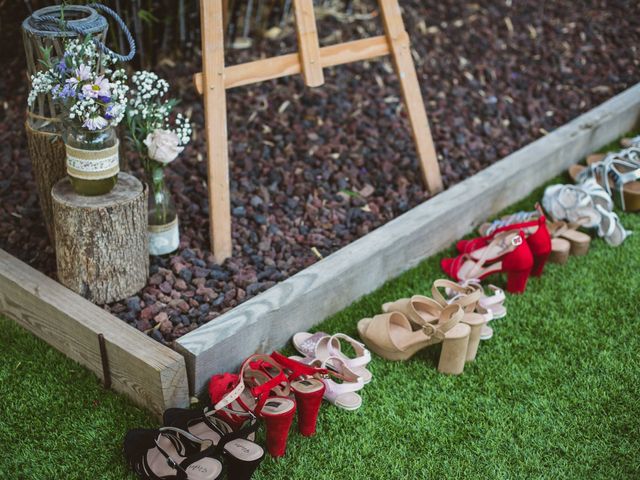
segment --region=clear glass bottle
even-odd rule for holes
[[[67,154],[67,171],[74,189],[79,195],[92,196],[102,195],[110,192],[116,186],[119,170],[119,142],[115,128],[110,127],[100,130],[91,131],[72,124],[65,124],[63,136]]]
[[[177,211],[172,197],[165,183],[164,175],[164,171],[162,167],[152,169],[150,181],[150,190],[148,200],[148,213],[149,253],[156,256],[169,254],[178,249],[180,241],[179,234],[179,228]]]

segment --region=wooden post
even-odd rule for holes
[[[405,29],[398,0],[379,0],[379,3],[387,37],[400,83],[405,105],[407,109],[424,181],[430,191],[433,195],[443,190],[443,186],[436,154],[413,59],[412,60],[409,36]]]
[[[67,177],[65,160],[66,156],[65,147],[59,134],[34,130],[27,121],[25,125],[29,153],[32,163],[32,168],[37,188],[39,201],[44,221],[51,244],[55,245],[51,191],[52,187],[61,179]]]
[[[416,146],[423,180],[432,194],[440,192],[443,186],[436,154],[410,48],[409,37],[405,29],[397,0],[379,0],[386,31],[386,35],[329,46],[320,48],[312,0],[293,0],[299,47],[299,52],[228,67],[224,65],[223,0],[201,0],[203,72],[194,76],[194,82],[198,91],[204,95],[207,142],[211,246],[217,261],[221,262],[231,255],[232,249],[229,183],[229,165],[227,140],[226,89],[302,73],[306,84],[313,87],[324,84],[323,68],[391,54],[397,71]]]
[[[52,189],[54,223],[55,227],[57,268],[59,281],[68,288],[97,304],[104,304],[124,299],[136,293],[146,285],[149,268],[148,244],[147,191],[139,180],[125,173],[120,173],[115,187],[109,194],[93,197],[81,196],[75,193],[68,178],[59,181]]]
[[[297,33],[299,48],[300,63],[305,83],[308,87],[316,87],[324,84],[324,77],[320,57],[320,49],[315,16],[313,2],[313,0],[294,0],[294,5]]]
[[[209,205],[210,211],[210,232],[212,248],[215,259],[221,263],[232,254],[229,172],[225,78],[223,0],[201,0],[201,16],[204,100],[205,110],[205,127],[207,139]]]

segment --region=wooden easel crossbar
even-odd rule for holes
[[[417,150],[422,176],[429,192],[438,193],[443,187],[435,150],[411,52],[409,37],[405,29],[398,0],[378,0],[385,29],[385,35],[320,48],[312,0],[293,0],[299,52],[227,67],[224,60],[224,0],[201,0],[201,16],[203,72],[195,75],[196,88],[204,97],[207,145],[211,248],[217,261],[221,262],[232,255],[226,98],[227,89],[302,73],[306,86],[316,87],[324,84],[324,68],[390,55],[394,61]]]

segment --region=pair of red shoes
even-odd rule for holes
[[[298,415],[298,430],[304,436],[312,436],[316,431],[318,414],[326,387],[321,380],[330,374],[327,370],[313,367],[290,359],[276,351],[270,355],[253,355],[245,360],[238,374],[213,375],[209,384],[209,392],[216,415],[229,424],[234,431],[240,431],[248,418],[261,418],[266,426],[266,437],[267,449],[274,458],[285,455],[288,436],[296,411]]]
[[[474,279],[481,280],[490,275],[500,273],[507,273],[507,291],[514,293],[521,293],[525,291],[529,275],[541,276],[548,258],[551,252],[551,237],[547,228],[545,215],[540,214],[539,218],[532,221],[505,226],[496,230],[490,235],[470,240],[460,240],[456,246],[460,256],[453,258],[446,258],[441,261],[441,266],[444,272],[457,281],[462,281]]]

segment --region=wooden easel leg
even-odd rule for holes
[[[201,17],[205,124],[207,140],[208,180],[211,247],[217,262],[222,262],[232,254],[231,220],[230,207],[229,172],[226,100],[225,84],[223,0],[201,0]]]
[[[380,7],[391,52],[399,79],[404,100],[408,113],[414,139],[416,145],[422,173],[425,183],[432,195],[443,190],[443,185],[434,145],[414,63],[411,54],[409,36],[405,29],[398,0],[379,0]]]

